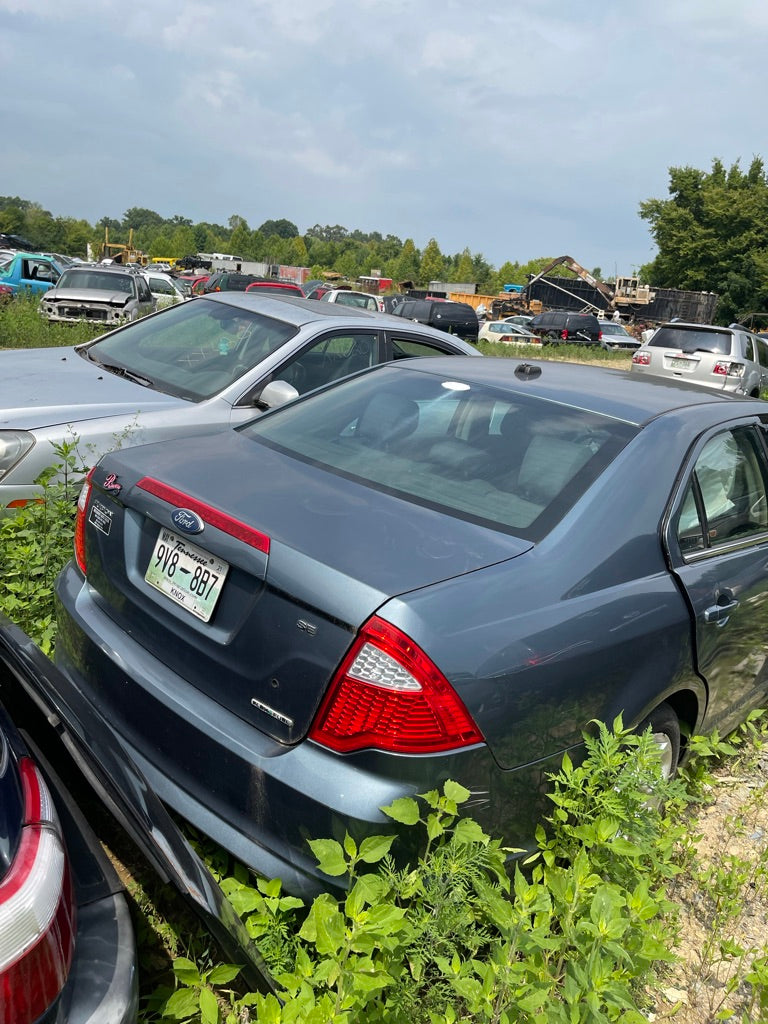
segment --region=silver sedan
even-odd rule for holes
[[[296,298],[286,299],[249,293],[222,292],[181,303],[76,347],[0,352],[0,509],[21,505],[40,492],[35,482],[40,473],[61,461],[55,446],[72,442],[82,466],[90,466],[107,450],[174,437],[198,435],[244,423],[262,411],[374,364],[404,357],[447,354],[478,354],[473,346],[438,330],[382,314]]]

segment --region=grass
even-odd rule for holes
[[[104,332],[104,327],[80,321],[72,324],[50,323],[38,313],[39,296],[23,295],[0,303],[0,348],[10,349],[56,347],[71,346],[91,339]]]

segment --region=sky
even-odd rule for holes
[[[566,0],[458,2],[454,0],[228,0],[0,0],[0,195],[21,196],[62,217],[120,219],[132,206],[224,225],[235,214],[255,229],[268,219],[289,219],[303,232],[318,223],[411,238],[420,250],[434,237],[443,253],[480,252],[492,265],[567,254],[607,276],[632,273],[656,254],[648,224],[639,217],[640,202],[668,197],[669,167],[691,166],[708,172],[715,158],[746,169],[754,156],[768,157],[766,98],[768,91],[768,3],[764,0],[656,0],[596,4]]]

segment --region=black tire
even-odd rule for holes
[[[649,726],[662,751],[662,771],[666,778],[670,778],[674,776],[677,770],[680,754],[680,725],[679,720],[673,709],[667,702],[663,702],[643,720],[637,728],[637,733],[643,733]]]

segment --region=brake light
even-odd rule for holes
[[[429,657],[403,632],[378,616],[373,616],[363,626],[337,671],[309,731],[309,738],[333,750],[344,753],[370,748],[396,753],[419,754],[446,751],[483,742],[483,737],[455,690]]]
[[[59,995],[67,979],[74,949],[76,911],[66,855],[53,802],[38,769],[29,758],[21,758],[19,766],[24,795],[25,815],[21,840],[8,873],[0,884],[0,1024],[27,1024],[38,1020]]]
[[[195,512],[207,523],[265,554],[269,554],[271,541],[269,536],[233,517],[207,504],[153,478],[143,477],[138,482],[137,486],[174,506],[188,509]]]
[[[87,474],[78,498],[74,538],[74,548],[75,560],[83,575],[87,575],[86,568],[85,541],[86,512],[92,488],[92,480],[94,469],[93,467]]]
[[[713,374],[727,376],[735,376],[739,377],[743,376],[745,368],[743,364],[735,363],[727,361],[717,361],[712,369]]]
[[[598,333],[598,341],[601,341],[603,337],[603,333],[602,330],[599,330]]]
[[[563,328],[560,332],[560,336],[561,340],[567,340],[568,338],[568,330]]]
[[[650,365],[650,353],[640,351],[636,351],[632,356],[632,363],[638,365]]]

